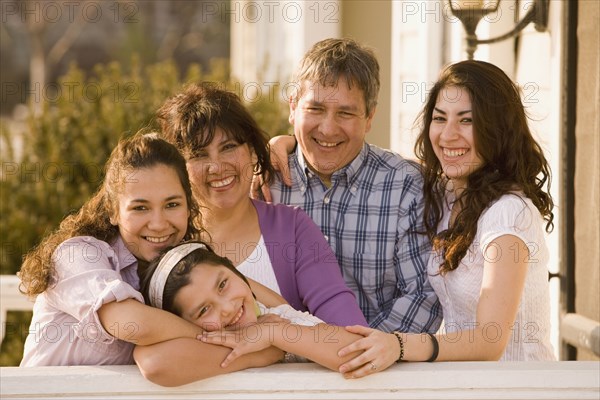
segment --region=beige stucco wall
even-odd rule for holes
[[[576,291],[575,312],[600,322],[600,298],[599,293],[600,269],[600,97],[600,30],[598,22],[600,18],[600,2],[587,0],[579,2],[578,19],[578,46],[577,95],[575,181],[575,268],[576,272],[575,283]],[[578,351],[578,360],[599,359],[584,351]]]
[[[390,148],[390,115],[391,95],[390,91],[391,83],[391,43],[392,5],[390,1],[373,0],[369,1],[351,1],[340,1],[342,14],[341,23],[341,32],[343,37],[351,37],[374,49],[380,64],[381,86],[376,114],[371,130],[365,139],[370,143],[386,148]]]

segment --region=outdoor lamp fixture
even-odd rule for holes
[[[478,39],[475,32],[479,21],[488,14],[497,11],[500,0],[448,0],[451,12],[455,16],[462,22],[466,32],[467,51],[468,59],[472,61],[475,50],[479,44],[489,44],[501,41],[517,35],[522,30],[531,22],[534,22],[535,28],[538,32],[542,32],[547,29],[549,0],[533,0],[531,6],[524,17],[515,26],[510,32],[494,38],[486,39]]]

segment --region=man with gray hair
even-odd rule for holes
[[[435,332],[441,323],[441,307],[427,277],[426,266],[431,247],[424,232],[422,178],[418,165],[396,154],[364,142],[375,113],[380,85],[378,62],[373,51],[350,39],[326,39],[315,44],[304,56],[295,75],[296,91],[290,98],[290,122],[293,126],[297,145],[288,158],[288,164],[283,170],[291,176],[291,186],[286,185],[278,175],[270,188],[272,202],[302,207],[322,230],[336,256],[346,282],[356,295],[360,306],[370,326],[384,331],[419,332]],[[291,147],[283,138],[280,144]]]

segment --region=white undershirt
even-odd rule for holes
[[[261,235],[260,239],[252,253],[241,263],[238,265],[237,269],[247,277],[252,279],[271,289],[281,295],[281,293],[273,268],[264,240],[263,236]]]

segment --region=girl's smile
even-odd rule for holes
[[[200,263],[193,268],[189,275],[190,281],[188,285],[182,287],[174,297],[174,306],[183,318],[201,327],[207,331],[212,331],[230,328],[237,328],[257,322],[257,317],[255,313],[255,301],[251,289],[240,277],[223,265],[217,265],[206,263]]]

